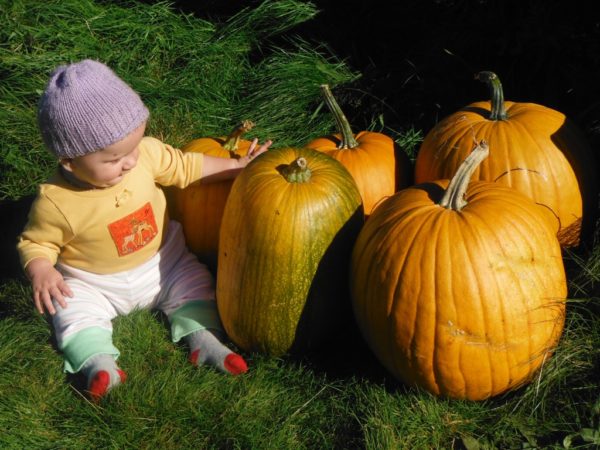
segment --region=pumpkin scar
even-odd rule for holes
[[[529,172],[534,173],[541,176],[545,181],[548,181],[548,177],[540,172],[536,170],[524,168],[517,167],[517,168],[510,169],[502,173],[497,177],[493,181],[496,182],[501,178],[508,175],[510,172],[517,171],[525,171]]]
[[[466,345],[477,346],[482,346],[489,347],[495,351],[505,351],[511,346],[507,343],[501,344],[496,344],[481,336],[476,334],[471,333],[463,329],[458,327],[449,319],[447,322],[447,332],[454,338],[459,338],[463,340]]]

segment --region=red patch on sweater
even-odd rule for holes
[[[108,225],[109,231],[118,251],[119,256],[124,256],[134,252],[142,248],[150,242],[158,233],[158,229],[151,204],[148,202],[143,207],[124,217]]]

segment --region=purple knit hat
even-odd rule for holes
[[[81,156],[97,151],[123,139],[142,124],[149,117],[149,112],[138,94],[108,67],[97,61],[87,59],[73,64],[60,66],[52,72],[45,91],[40,100],[38,111],[38,123],[45,145],[59,158],[69,158]]]

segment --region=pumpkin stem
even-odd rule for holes
[[[359,144],[355,138],[348,120],[340,107],[327,84],[323,84],[321,87],[321,91],[325,102],[333,115],[336,122],[338,131],[341,136],[341,141],[338,147],[340,149],[351,149],[357,147]]]
[[[491,103],[490,120],[507,120],[507,115],[504,103],[504,98],[502,85],[498,76],[494,73],[490,71],[481,71],[475,75],[475,79],[483,82],[487,84],[490,90]]]
[[[283,175],[286,180],[291,183],[303,183],[308,181],[311,177],[311,172],[304,157],[299,157],[288,165],[284,165],[278,168],[279,172]]]
[[[459,211],[467,205],[467,203],[464,197],[471,178],[474,172],[485,158],[489,156],[489,146],[485,140],[481,140],[467,157],[460,165],[450,182],[439,204],[441,206],[448,209]]]
[[[236,157],[235,153],[238,149],[240,139],[242,135],[252,129],[255,125],[252,121],[248,120],[244,120],[241,124],[237,125],[229,135],[222,146],[225,150],[229,151],[231,157]]]

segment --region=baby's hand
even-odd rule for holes
[[[246,156],[235,158],[223,158],[204,154],[204,158],[202,179],[204,183],[226,180],[232,180],[239,174],[242,169],[248,165],[251,160],[268,150],[273,141],[268,140],[258,147],[258,139],[254,139],[250,145]]]
[[[258,143],[258,139],[254,138],[248,150],[247,155],[238,159],[238,163],[239,163],[241,167],[245,167],[250,161],[266,151],[267,151],[272,144],[272,141],[270,140],[265,141],[264,143],[257,148]]]
[[[33,293],[33,298],[36,308],[40,314],[44,314],[44,307],[53,316],[56,312],[52,301],[53,297],[62,308],[68,307],[64,296],[72,297],[72,291],[66,283],[62,275],[52,264],[49,260],[40,257],[30,261],[26,268],[26,272],[31,281]]]

